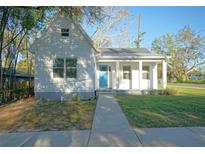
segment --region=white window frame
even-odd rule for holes
[[[61,28],[61,36],[64,37],[69,37],[69,30],[70,32],[69,28]]]
[[[75,57],[64,57],[66,58],[62,57],[64,58],[60,57],[56,57],[53,59],[52,72],[53,70],[52,75],[54,79],[63,79],[65,79],[63,80],[70,79],[77,79],[78,74],[77,69],[78,71],[77,65],[78,67],[78,59]],[[56,59],[63,59],[63,65],[64,63],[63,68],[63,72],[64,70],[63,74],[63,77],[54,77],[54,68],[61,68],[63,67],[54,67],[54,63]],[[67,68],[75,68],[76,70],[76,77],[67,77],[66,74],[67,69],[66,71]],[[76,59],[76,67],[67,67],[66,64],[66,59],[70,59],[68,58],[72,59]]]
[[[53,70],[52,74],[54,79],[64,79],[65,75],[65,62],[64,58],[60,57],[57,57],[53,59],[52,72]],[[56,69],[57,68],[61,68],[62,69],[63,68],[63,77],[54,77],[54,69]],[[56,59],[63,59],[63,67],[58,67],[54,67],[54,64]]]
[[[77,61],[78,61],[76,57],[67,57],[64,59],[64,63],[65,75],[65,79],[76,79],[77,77],[77,73],[78,75],[77,70]],[[67,68],[74,69],[76,69],[76,77],[67,77]],[[66,66],[66,60],[69,59],[76,59],[76,66],[75,67],[73,66]]]
[[[131,65],[123,65],[122,67],[122,71],[123,75],[122,73],[122,79],[125,80],[131,80],[132,78],[132,70]],[[130,74],[129,75],[129,79],[125,79],[124,77],[124,73]],[[129,72],[127,69],[125,72],[123,68],[125,67],[129,67],[130,68]]]
[[[145,80],[150,80],[150,66],[146,65],[144,66],[142,66],[142,79]],[[147,79],[144,79],[143,76],[144,73],[146,73],[148,77]],[[148,70],[144,70],[143,67],[148,67]]]

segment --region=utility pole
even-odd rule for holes
[[[137,44],[137,48],[140,48],[140,14],[138,17],[138,33]]]

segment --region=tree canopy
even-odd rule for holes
[[[178,80],[184,80],[188,79],[189,76],[191,72],[192,72],[202,65],[205,64],[205,39],[197,33],[194,32],[189,26],[185,26],[185,27],[174,34],[167,34],[155,39],[152,44],[152,50],[157,51],[155,52],[161,53],[167,56],[168,56],[168,62],[169,72],[168,72],[171,78],[175,78]]]
[[[32,39],[34,40],[37,32],[44,30],[48,22],[55,18],[56,15],[61,14],[67,15],[79,22],[87,22],[88,24],[92,24],[101,22],[106,16],[105,12],[103,7],[93,7],[75,6],[53,7],[45,7],[39,6],[33,7],[29,6],[25,7],[0,6],[0,64],[0,91],[3,87],[3,75],[4,69],[2,68],[2,64],[4,61],[4,66],[10,69],[11,67],[13,71],[17,68],[16,67],[18,61],[19,55],[26,51],[28,52],[29,45]],[[13,76],[16,72],[14,71]]]

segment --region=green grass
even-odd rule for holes
[[[199,126],[205,126],[205,89],[199,89],[196,87],[188,87],[184,86],[178,87],[173,84],[169,84],[169,88],[174,88],[178,90],[178,96],[118,96],[117,98],[120,105],[128,120],[133,127],[149,128],[152,127],[176,127]]]
[[[174,83],[169,83],[168,86],[169,88],[173,88],[177,90],[179,94],[179,95],[186,96],[205,96],[205,85],[203,84],[197,85],[199,84],[188,84],[180,83],[172,84]]]
[[[205,79],[202,79],[198,80],[191,80],[183,81],[180,83],[187,83],[200,84],[205,84]]]

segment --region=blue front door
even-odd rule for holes
[[[106,65],[100,65],[99,68],[100,72],[99,76],[100,74],[99,84],[101,89],[102,88],[108,88],[108,66]]]

